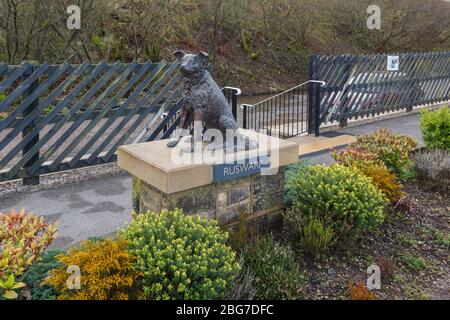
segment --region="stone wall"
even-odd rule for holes
[[[135,213],[152,212],[158,213],[165,209],[181,208],[187,214],[197,214],[212,219],[217,219],[220,225],[227,227],[235,225],[239,222],[240,214],[248,214],[248,219],[257,219],[263,228],[275,228],[281,221],[281,214],[284,208],[284,168],[280,168],[276,175],[254,175],[230,181],[216,183],[172,194],[166,194],[146,183],[133,175],[133,208]]]

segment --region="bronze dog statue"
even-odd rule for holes
[[[236,121],[228,108],[228,103],[221,90],[208,71],[209,57],[207,53],[203,52],[196,54],[192,54],[178,49],[174,54],[180,65],[180,70],[183,77],[183,82],[181,106],[181,118],[180,127],[184,133],[197,121],[202,123],[203,140],[210,142],[207,149],[211,151],[223,149],[227,152],[233,152],[257,148],[257,143],[247,137],[240,134]],[[184,134],[180,133],[173,140],[168,143],[168,147],[172,148],[178,145]],[[209,129],[215,129],[221,132],[222,139],[218,139],[212,134],[208,134]],[[189,141],[192,151],[195,140],[193,136]]]

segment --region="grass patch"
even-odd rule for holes
[[[409,269],[412,271],[416,272],[420,272],[425,270],[426,268],[426,261],[423,257],[419,256],[415,256],[409,253],[407,253],[401,255],[401,260],[404,265]]]
[[[438,244],[439,244],[447,248],[448,249],[450,249],[450,234],[446,232],[441,231],[438,229],[433,229],[433,235]]]
[[[415,239],[411,238],[404,234],[399,234],[397,237],[398,240],[402,245],[409,246],[417,247],[418,245],[418,241]]]

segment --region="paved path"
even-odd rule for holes
[[[13,208],[17,210],[22,208],[46,217],[47,221],[53,222],[57,221],[58,227],[58,237],[51,247],[56,248],[66,248],[90,237],[99,236],[106,236],[113,233],[131,220],[131,179],[129,175],[122,174],[111,177],[70,185],[61,186],[57,188],[39,191],[28,194],[24,193],[8,195],[0,199],[0,210]]]
[[[0,197],[0,211],[12,208],[19,209],[23,208],[44,216],[51,222],[58,221],[58,237],[52,246],[54,248],[66,248],[92,236],[105,236],[113,234],[120,228],[124,227],[131,219],[131,176],[122,174],[93,181],[89,181],[78,184],[61,186],[55,189],[44,190],[26,194],[16,194]],[[362,125],[357,127],[344,128],[339,130],[348,134],[358,134],[372,132],[380,128],[389,128],[397,132],[410,135],[422,142],[421,134],[418,127],[419,121],[419,115],[409,115],[393,119],[379,121],[375,123]],[[328,151],[307,157],[312,164],[321,163],[331,164],[333,160]]]

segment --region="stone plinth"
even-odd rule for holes
[[[136,213],[141,213],[150,211],[158,213],[165,209],[181,208],[187,214],[196,214],[213,219],[217,219],[222,226],[231,226],[239,222],[239,214],[246,213],[250,219],[258,218],[265,224],[271,224],[277,221],[284,207],[284,166],[298,161],[298,145],[294,143],[243,130],[244,134],[250,136],[259,142],[260,146],[258,150],[246,151],[224,155],[222,151],[215,153],[212,158],[207,151],[203,156],[192,161],[186,161],[190,156],[182,152],[181,147],[177,150],[166,148],[167,140],[156,141],[137,145],[123,146],[118,149],[118,163],[121,168],[132,174],[133,178],[133,208]],[[252,171],[250,164],[259,164],[258,159],[264,159],[266,166],[261,172]],[[185,161],[181,161],[176,155],[185,156]],[[205,142],[200,149],[207,147]],[[259,171],[256,165],[253,170]],[[266,163],[268,159],[270,166]]]

